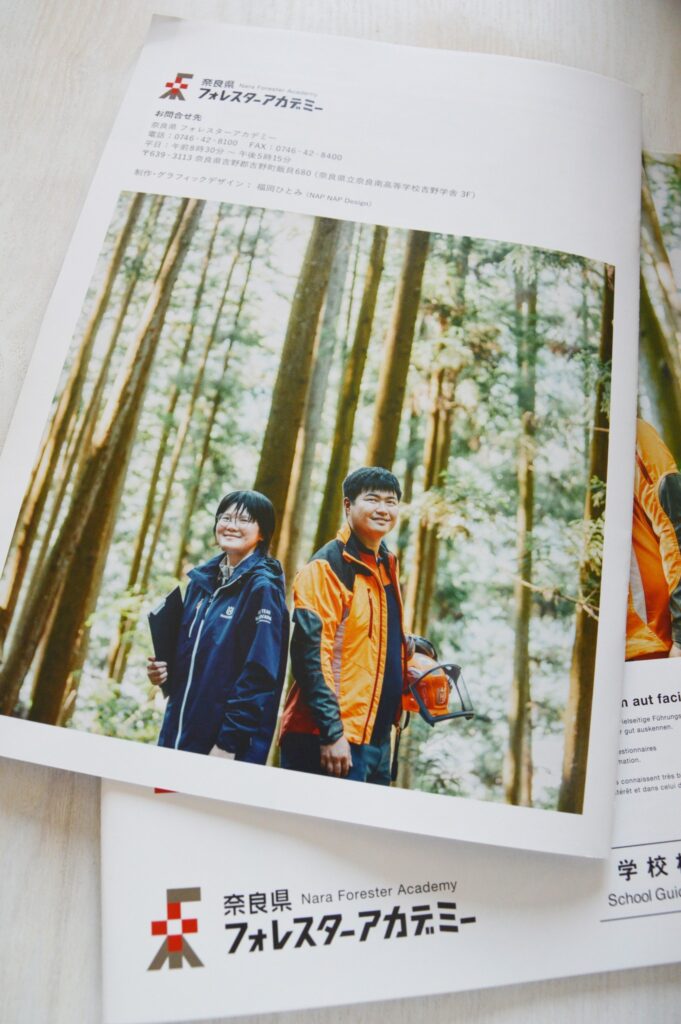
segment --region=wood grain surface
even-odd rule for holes
[[[0,223],[0,441],[4,436],[51,290],[152,13],[351,35],[391,42],[520,56],[574,65],[622,79],[644,92],[644,138],[647,149],[681,152],[681,1],[673,0],[299,0],[82,0],[77,4],[61,0],[1,0],[0,9],[2,127]],[[99,914],[99,783],[91,778],[0,759],[0,1024],[79,1024],[101,1021]],[[599,1020],[599,1024],[666,1024],[681,1019],[679,966],[667,966],[447,996],[247,1019],[292,1024],[378,1024],[389,1016],[393,1024],[472,1022],[479,1024],[561,1024]]]

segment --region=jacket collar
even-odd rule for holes
[[[362,561],[361,556],[362,552],[368,551],[353,532],[347,522],[338,531],[336,539],[342,543],[348,555],[352,558],[358,561]],[[384,558],[390,561],[393,556],[384,541],[381,541],[378,552],[378,560]]]
[[[211,559],[189,571],[188,576],[205,590],[211,593],[216,589],[218,566],[224,556],[221,552]],[[266,557],[263,553],[256,550],[250,555],[239,563],[225,586],[233,586],[239,580],[256,569],[263,562],[271,563],[275,561]]]

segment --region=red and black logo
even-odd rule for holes
[[[182,968],[185,960],[192,967],[202,967],[203,964],[188,941],[185,935],[198,933],[198,918],[182,918],[182,903],[201,901],[201,888],[192,888],[167,889],[167,919],[151,921],[151,935],[165,937],[147,970],[158,970],[167,962],[170,969]]]
[[[160,95],[160,99],[167,99],[185,101],[185,96],[182,90],[187,90],[189,86],[188,81],[193,78],[193,74],[187,73],[178,73],[173,81],[166,82],[167,91]]]

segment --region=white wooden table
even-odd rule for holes
[[[4,437],[40,322],[80,209],[152,13],[345,34],[393,42],[539,58],[597,71],[626,81],[644,92],[644,138],[647,149],[681,152],[681,0],[411,0],[126,0],[42,0],[3,0],[0,4],[2,145],[0,149],[0,282],[0,440]],[[99,782],[94,779],[0,759],[0,1024],[89,1024],[100,1020],[99,861]],[[389,1014],[394,1024],[441,1024],[454,1020],[491,1024],[562,1024],[594,1020],[602,1024],[665,1023],[681,1019],[680,967],[667,966],[448,996],[279,1015],[266,1020],[377,1024]]]

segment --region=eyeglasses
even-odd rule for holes
[[[255,521],[248,516],[242,515],[223,514],[218,518],[218,522],[227,525],[238,525],[243,526],[251,524]]]

